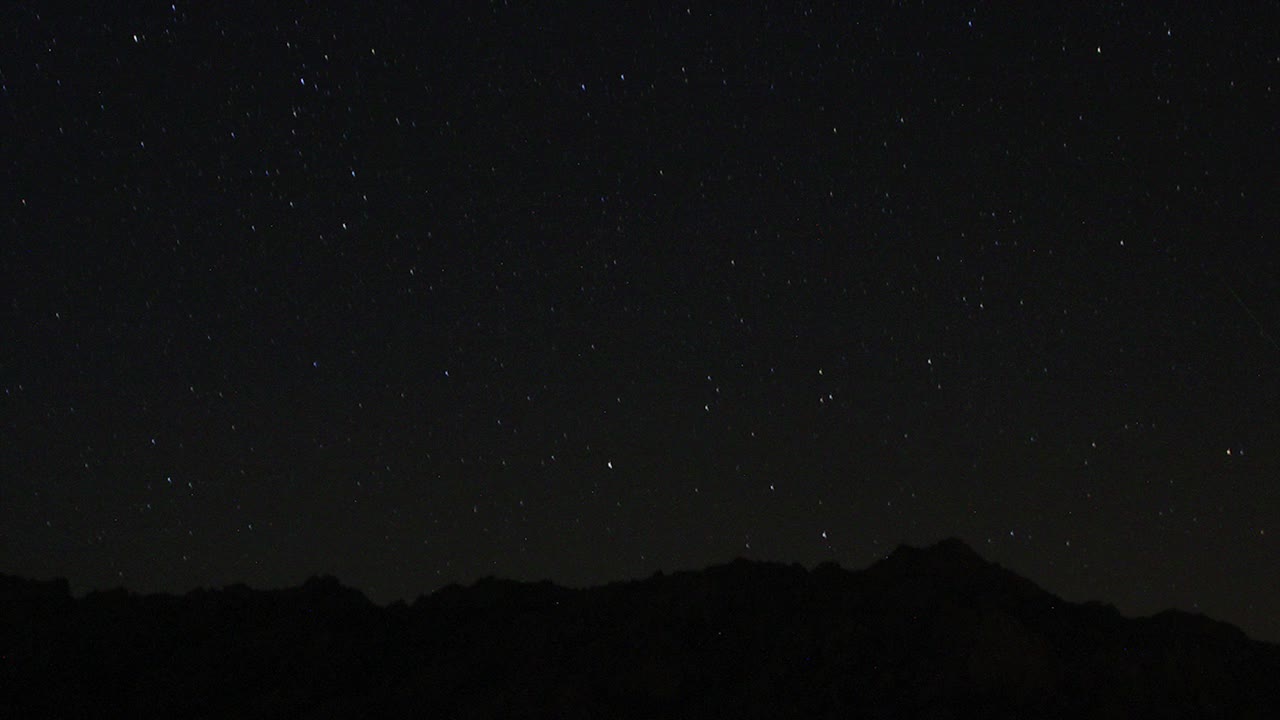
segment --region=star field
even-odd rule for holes
[[[489,575],[587,585],[745,557],[861,568],[897,546],[953,536],[1068,599],[1104,599],[1133,614],[1177,606],[1238,624],[1253,636],[1280,642],[1280,292],[1280,143],[1280,19],[1273,5],[1174,9],[1104,3],[1022,8],[920,4],[476,3],[427,10],[377,1],[357,8],[311,2],[259,8],[157,3],[144,12],[13,4],[2,11],[0,283],[0,571],[70,578],[73,587],[176,591],[240,582],[273,588],[330,572],[382,603]]]

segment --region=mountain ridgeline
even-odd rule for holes
[[[331,577],[312,578],[299,588],[260,592],[241,585],[174,596],[108,591],[74,599],[63,581],[41,582],[0,575],[0,713],[3,717],[472,718],[1015,718],[1280,718],[1280,646],[1251,640],[1234,626],[1172,610],[1146,618],[1125,618],[1109,605],[1068,603],[980,556],[956,539],[925,548],[902,547],[863,571],[745,561],[584,590],[485,578],[470,587],[450,586],[408,604],[379,607]]]

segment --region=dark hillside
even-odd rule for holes
[[[581,590],[492,579],[381,608],[331,577],[313,578],[299,588],[258,592],[241,585],[174,596],[138,596],[119,590],[73,599],[66,584],[0,576],[3,658],[0,706],[6,717],[557,717],[645,717],[1206,718],[1271,718],[1280,716],[1280,647],[1251,640],[1233,626],[1173,610],[1148,618],[1126,619],[1108,605],[1067,603],[998,565],[988,563],[960,541],[947,540],[927,549],[902,547],[868,569],[850,572],[828,563],[814,569],[741,560],[720,566]]]

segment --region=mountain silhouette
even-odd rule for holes
[[[108,591],[73,599],[66,580],[41,582],[0,574],[0,717],[366,718],[370,717],[725,718],[1280,718],[1280,646],[1254,641],[1234,627],[1197,615],[1170,610],[1147,618],[1125,618],[1108,605],[1068,603],[980,555],[957,539],[924,548],[902,546],[863,571],[847,571],[830,562],[814,568],[748,560],[586,589],[485,578],[468,587],[452,585],[413,601],[380,607],[331,576],[312,578],[298,588],[260,592],[241,585],[174,596]]]

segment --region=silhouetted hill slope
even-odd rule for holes
[[[65,581],[42,583],[0,575],[0,717],[211,717],[647,718],[651,717],[1188,718],[1280,718],[1280,646],[1253,641],[1232,626],[1177,611],[1128,620],[1107,605],[1067,603],[1004,568],[987,562],[957,539],[927,549],[902,547],[864,571],[850,572],[829,563],[815,568],[745,561],[582,590],[491,579],[380,608],[331,577],[311,579],[300,588],[258,592],[240,585],[173,596],[99,592],[74,600]]]

